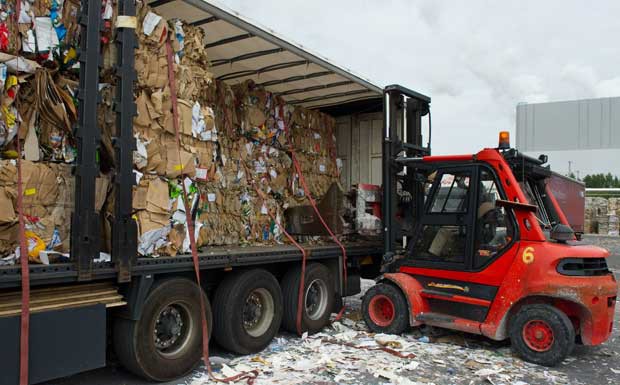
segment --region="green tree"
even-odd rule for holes
[[[605,174],[603,173],[597,173],[599,174],[586,175],[583,179],[584,184],[585,183],[587,188],[620,188],[620,181],[618,177],[613,175],[610,173]]]

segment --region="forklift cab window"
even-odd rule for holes
[[[440,171],[438,177],[435,173],[431,174],[436,183],[427,193],[432,194],[427,198],[431,200],[427,204],[427,212],[419,233],[414,242],[412,251],[417,260],[450,264],[464,264],[466,260],[467,228],[465,218],[468,211],[470,190],[471,170],[470,168],[458,171]]]
[[[518,182],[527,199],[529,204],[537,206],[536,218],[546,234],[548,238],[548,236],[553,224],[552,224],[548,214],[545,208],[543,200],[541,195],[536,186],[532,182],[525,180],[527,181]]]
[[[444,173],[441,178],[440,187],[435,196],[431,209],[431,213],[463,213],[467,211],[468,193],[470,180],[470,176],[467,174],[460,174]]]
[[[475,239],[474,268],[479,268],[485,265],[503,251],[510,243],[514,236],[514,229],[511,221],[507,216],[506,210],[502,207],[496,207],[495,200],[503,198],[498,189],[493,174],[481,167],[478,200]]]

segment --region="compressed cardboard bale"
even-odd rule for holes
[[[149,212],[163,214],[169,214],[171,209],[171,205],[169,196],[168,183],[159,178],[151,179],[146,192],[146,205],[145,209]]]
[[[156,88],[164,88],[168,83],[168,76],[167,61],[165,47],[160,47],[158,48],[149,50],[144,48],[137,48],[135,55],[135,67],[138,77],[138,81],[141,86]]]
[[[602,216],[607,215],[608,211],[608,206],[609,202],[606,198],[598,197],[593,197],[591,203],[592,214],[594,217],[598,217]]]
[[[169,195],[169,187],[167,181],[155,176],[144,176],[138,185],[134,187],[133,202],[133,206],[136,211],[135,216],[138,227],[138,252],[142,255],[151,255],[169,243],[168,236],[171,230],[171,205]]]
[[[10,223],[14,223],[16,221],[17,215],[13,206],[13,202],[15,198],[16,191],[9,187],[2,187],[0,190],[0,224]]]
[[[283,146],[287,143],[284,119],[285,112],[288,108],[281,100],[265,90],[257,86],[251,81],[247,81],[233,87],[234,93],[237,100],[237,112],[239,124],[239,128],[243,135],[247,137],[265,144],[273,144],[278,143]]]
[[[159,15],[155,12],[143,2],[138,2],[136,11],[138,23],[136,32],[140,46],[147,47],[151,49],[155,49],[164,46],[168,32],[168,24],[167,20]]]
[[[35,234],[45,245],[45,249],[64,253],[69,251],[71,214],[74,203],[74,179],[71,173],[71,166],[62,164],[56,164],[36,163],[22,160],[23,206],[26,230]],[[17,208],[17,170],[15,161],[1,160],[0,165],[2,172],[0,176],[0,190],[4,199],[1,210],[1,214],[4,234],[0,236],[4,243],[0,248],[5,253],[13,253],[18,245]]]
[[[175,178],[183,174],[191,177],[195,177],[195,156],[190,152],[178,149],[176,146],[166,147],[166,171],[165,175],[169,178]]]
[[[150,239],[150,244],[140,248],[143,255],[172,255],[189,250],[186,232],[184,206],[178,197],[181,179],[189,177],[190,200],[197,210],[195,223],[198,246],[240,244],[266,244],[281,241],[281,233],[269,213],[282,221],[282,213],[295,189],[291,182],[294,177],[292,162],[286,148],[291,144],[303,163],[303,169],[315,199],[320,199],[338,174],[333,148],[333,120],[326,115],[285,104],[282,99],[249,82],[233,87],[213,79],[209,72],[204,29],[176,21],[168,22],[146,6],[140,6],[138,13],[138,48],[136,63],[138,78],[135,95],[139,113],[133,124],[138,150],[134,158],[135,168],[145,174],[134,192],[134,208],[141,226],[141,239],[150,232],[158,232],[159,239]],[[165,45],[168,30],[172,39],[172,47],[176,55],[174,69],[179,117],[179,139],[174,129]],[[168,183],[170,196],[176,196],[169,210],[164,210],[161,205],[149,204],[147,198],[149,187],[156,175]],[[290,141],[286,131],[296,110],[297,126],[291,131],[299,136],[298,145]],[[262,191],[265,201],[256,193],[255,187]]]

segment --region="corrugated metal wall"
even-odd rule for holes
[[[350,189],[352,185],[360,183],[368,183],[381,185],[382,181],[381,172],[382,166],[382,139],[383,117],[382,113],[370,113],[366,114],[358,114],[338,117],[336,133],[337,137],[338,156],[343,162],[343,168],[341,176],[341,183],[346,190]]]
[[[588,99],[583,100],[533,104],[521,104],[517,106],[516,127],[516,138],[517,148],[523,151],[542,151],[589,149],[609,149],[620,148],[620,97],[612,98]]]

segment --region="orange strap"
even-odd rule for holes
[[[187,189],[182,179],[182,188],[188,232],[193,263],[196,280],[200,293],[202,336],[202,349],[203,357],[209,376],[215,381],[224,383],[228,383],[241,380],[246,380],[247,384],[252,385],[258,375],[258,371],[243,372],[231,377],[221,378],[216,378],[213,374],[209,358],[209,341],[207,320],[205,315],[206,307],[202,293],[200,274],[199,262],[194,231],[194,225],[191,213],[191,208],[188,197]],[[169,85],[171,94],[173,121],[179,155],[179,159],[181,159],[181,145],[178,112],[178,104],[176,92],[176,81],[175,83],[173,52],[170,41],[169,35],[166,43]],[[183,168],[180,175],[185,176]]]

